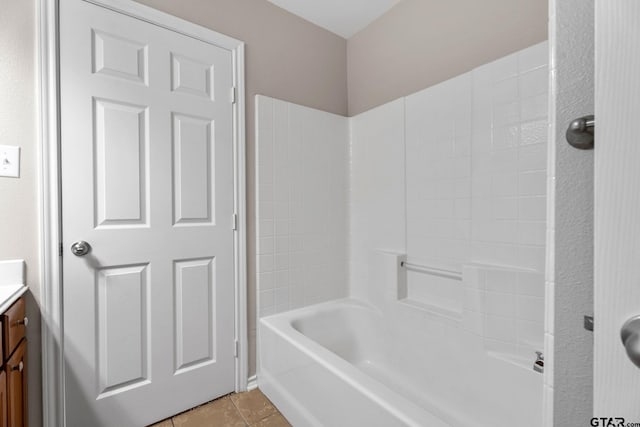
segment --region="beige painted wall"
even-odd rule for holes
[[[348,79],[349,115],[352,116],[384,103],[415,92],[468,71],[478,66],[547,39],[547,0],[404,0],[348,41]]]
[[[255,177],[254,95],[261,94],[341,115],[347,115],[347,89],[346,40],[281,9],[264,0],[192,0],[186,1],[164,0],[135,0],[139,2],[246,42],[246,98],[247,160],[248,256],[248,291],[250,358],[250,374],[255,373],[255,321],[256,287],[255,260]]]
[[[38,304],[39,294],[38,209],[37,193],[38,183],[37,165],[36,61],[36,33],[35,0],[0,0],[0,145],[16,145],[21,147],[21,178],[0,178],[0,259],[25,259],[27,266],[27,280],[31,293],[27,296],[29,324],[27,329],[28,347],[28,366],[29,418],[30,424],[36,426],[41,424],[40,325]]]

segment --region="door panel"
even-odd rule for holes
[[[150,338],[148,316],[148,264],[110,268],[98,270],[96,303],[97,307],[97,350],[98,354],[97,367],[99,378],[99,392],[101,397],[106,393],[116,393],[136,385],[142,385],[148,382]]]
[[[176,374],[201,365],[215,362],[216,343],[215,328],[215,292],[216,288],[215,279],[215,258],[194,260],[183,260],[175,262],[175,278],[176,346]]]
[[[232,86],[232,52],[81,0],[62,0],[60,8],[61,150],[64,253],[63,259],[67,426],[144,426],[232,391],[235,385],[234,330],[233,158],[232,105],[228,95]],[[91,243],[92,251],[84,257],[73,256],[68,247],[79,239]]]
[[[97,215],[96,226],[121,225],[148,225],[147,216],[147,162],[148,142],[146,132],[148,122],[146,106],[125,104],[115,101],[94,98],[94,114],[93,126],[95,133],[94,163],[95,167],[94,173],[96,184],[95,200]]]
[[[214,68],[213,64],[205,62],[201,62],[196,59],[186,57],[173,52],[171,54],[171,62],[172,90],[175,91],[205,97],[215,101],[213,89],[214,89]]]
[[[215,141],[214,136],[215,126],[212,120],[178,114],[173,114],[173,140],[174,200],[175,224],[212,224],[216,221],[213,217],[215,196],[212,166],[215,160]]]
[[[93,40],[92,52],[93,72],[104,74],[148,85],[147,73],[148,50],[146,45],[137,41],[129,40],[117,35],[94,29],[92,29],[92,42]]]

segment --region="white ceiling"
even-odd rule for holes
[[[357,33],[383,14],[401,0],[267,0],[286,10],[347,39]]]

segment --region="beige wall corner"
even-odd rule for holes
[[[463,0],[455,1],[417,0],[404,0],[388,12],[349,40],[347,45],[348,73],[349,115],[352,116],[397,98],[405,96],[468,71],[478,66],[547,39],[547,0]]]

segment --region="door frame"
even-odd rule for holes
[[[39,120],[38,180],[40,265],[41,301],[42,384],[43,426],[48,427],[65,426],[65,410],[64,357],[63,338],[64,334],[62,297],[63,277],[61,254],[63,250],[61,211],[60,126],[59,45],[59,5],[62,0],[38,0],[37,5],[38,32],[37,41]],[[238,218],[238,225],[234,233],[235,315],[235,337],[237,344],[237,356],[235,360],[236,379],[235,386],[236,391],[247,390],[248,373],[246,238],[245,109],[245,86],[244,43],[209,29],[130,0],[83,0],[88,2],[228,50],[232,53],[233,79],[235,90],[235,101],[233,109],[234,195],[234,208]]]

